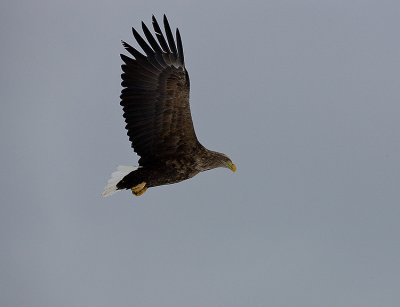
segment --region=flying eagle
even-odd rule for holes
[[[191,116],[189,101],[190,82],[188,73],[185,67],[181,37],[178,28],[176,32],[176,43],[165,14],[163,20],[166,37],[162,32],[156,18],[151,17],[156,39],[142,21],[142,27],[147,43],[133,27],[133,34],[138,44],[143,50],[144,54],[122,40],[123,46],[134,58],[121,54],[122,62],[122,90],[120,98],[126,124],[127,134],[134,150],[140,158],[138,162],[139,167],[121,166],[113,173],[102,195],[107,196],[118,190],[130,189],[134,195],[140,196],[150,187],[176,183],[191,178],[200,172],[219,167],[226,167],[235,173],[236,167],[228,156],[222,153],[209,150],[200,144],[196,136]]]

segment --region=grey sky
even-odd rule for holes
[[[400,306],[400,223],[400,92],[400,4],[396,1],[222,1],[20,1],[0,2],[0,101],[1,172],[0,181],[0,306],[329,306]],[[119,164],[136,165],[137,158],[130,148],[119,104],[121,39],[133,43],[130,26],[139,27],[141,19],[150,25],[152,13],[160,18],[167,13],[172,27],[180,27],[191,84],[191,105],[197,136],[206,147],[227,153],[239,168],[235,175],[223,168],[207,172],[179,184],[151,189],[140,199],[122,191],[104,200],[101,193],[110,174]]]

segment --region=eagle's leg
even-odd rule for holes
[[[140,196],[145,193],[147,189],[146,184],[146,182],[143,182],[131,188],[132,193],[137,196]]]
[[[134,192],[135,196],[140,196],[146,192],[148,188],[146,187],[143,188],[143,189],[136,193],[135,194]]]

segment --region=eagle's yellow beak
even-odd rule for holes
[[[235,164],[233,164],[230,160],[227,164],[228,167],[232,172],[236,172],[237,168]]]

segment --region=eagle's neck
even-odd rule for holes
[[[196,158],[196,165],[198,170],[200,171],[204,171],[212,169],[219,167],[224,167],[224,162],[226,158],[224,154],[206,149],[207,148],[202,148],[201,150],[201,154],[197,155]]]

